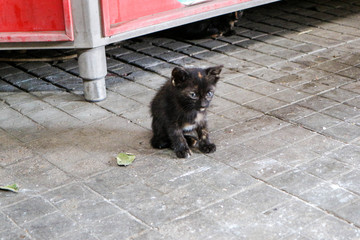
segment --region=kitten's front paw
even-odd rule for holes
[[[204,153],[212,153],[216,151],[216,145],[212,143],[207,143],[209,144],[200,144],[199,146],[199,150]]]
[[[180,158],[187,158],[191,156],[192,154],[191,150],[190,149],[187,149],[183,150],[175,151],[177,157]]]

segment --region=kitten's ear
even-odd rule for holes
[[[173,86],[177,86],[185,82],[189,75],[185,68],[175,67],[172,72],[172,76],[171,78],[172,84]]]
[[[221,73],[223,66],[224,65],[218,65],[220,66],[210,67],[205,70],[207,76],[212,76],[216,77],[214,79],[214,84],[216,84],[220,77],[219,76],[220,72]]]

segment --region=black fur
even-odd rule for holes
[[[188,24],[178,27],[166,31],[161,34],[167,37],[172,37],[186,39],[197,39],[209,37],[217,38],[221,36],[229,36],[235,33],[233,30],[234,25],[243,14],[243,12],[241,11],[231,13],[208,19]]]
[[[219,79],[219,75],[223,66],[217,66],[204,69],[200,68],[181,68],[177,67],[173,69],[171,79],[163,85],[152,101],[151,106],[153,136],[151,140],[152,147],[157,148],[173,148],[178,158],[185,158],[191,155],[190,147],[198,146],[200,150],[205,153],[210,153],[216,150],[216,145],[210,142],[207,128],[206,111],[212,99],[216,84]],[[196,130],[198,137],[184,135],[184,133]]]

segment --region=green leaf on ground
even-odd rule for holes
[[[10,191],[14,192],[18,192],[19,188],[17,184],[11,184],[13,185],[1,186],[0,185],[0,190]]]
[[[128,153],[119,153],[116,158],[117,160],[117,164],[120,166],[127,166],[131,164],[135,159],[135,155]]]

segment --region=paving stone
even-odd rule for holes
[[[257,58],[267,56],[267,55],[256,51],[254,50],[246,49],[232,54],[230,54],[234,57],[239,59],[244,60],[250,61]]]
[[[292,59],[296,58],[295,59],[303,55],[303,54],[297,51],[289,49],[284,49],[286,50],[282,50],[278,52],[273,52],[272,55],[283,59],[287,59],[288,60]],[[297,63],[299,63],[298,61]]]
[[[301,142],[299,142],[299,146],[302,147],[308,147],[308,149],[317,153],[322,154],[343,146],[345,145],[345,144],[337,140],[331,139],[332,138],[327,138],[321,135],[317,134],[315,136],[307,139]]]
[[[248,39],[247,40],[239,42],[238,42],[234,45],[241,47],[241,48],[245,48],[247,49],[252,46],[258,43],[259,43],[259,41]]]
[[[297,102],[310,97],[310,95],[306,93],[299,91],[298,91],[291,89],[286,89],[286,90],[275,93],[270,95],[271,97],[285,102],[292,103]]]
[[[152,226],[158,226],[168,221],[172,220],[181,215],[184,214],[190,210],[190,205],[183,205],[181,208],[171,197],[169,198],[170,195],[166,196],[156,190],[139,183],[129,184],[118,188],[115,192],[103,194],[112,202],[120,207],[125,209],[130,212],[134,215],[140,218],[148,224]],[[135,194],[137,197],[134,198]]]
[[[274,94],[278,92],[280,92],[286,90],[287,88],[280,85],[274,84],[270,82],[263,82],[263,83],[253,86],[246,88],[247,89],[266,96]]]
[[[257,212],[263,212],[274,207],[280,203],[288,201],[292,197],[287,194],[269,186],[264,184],[260,184],[250,189],[244,191],[240,193],[233,197],[243,205]]]
[[[334,184],[330,184],[324,183],[313,189],[305,193],[300,195],[301,198],[305,200],[311,204],[315,204],[322,209],[334,212],[338,209],[350,203],[357,201],[359,197],[350,192],[345,190]]]
[[[212,188],[209,183],[205,183],[202,181],[197,181],[185,186],[174,190],[166,195],[171,198],[175,203],[186,207],[188,211],[195,210],[214,202],[218,200],[225,193],[219,189]]]
[[[304,148],[298,147],[295,145],[290,145],[292,146],[287,146],[284,148],[278,150],[267,155],[269,157],[285,164],[286,165],[297,166],[301,164],[306,163],[316,158],[320,157],[320,155],[314,152],[310,151],[305,147]]]
[[[230,36],[222,36],[219,38],[217,39],[231,44],[234,44],[244,41],[248,40],[248,38],[237,35],[232,35]],[[228,44],[226,47],[229,46]]]
[[[6,230],[2,232],[0,232],[0,238],[3,239],[23,239],[27,240],[32,239],[29,236],[29,234],[22,230],[20,230],[16,228],[10,230]]]
[[[172,62],[176,60],[178,60],[186,57],[186,55],[180,53],[174,52],[167,52],[169,53],[164,53],[157,56],[159,58],[165,61]]]
[[[313,132],[309,131],[308,130],[296,125],[289,125],[291,126],[286,126],[282,128],[271,133],[271,137],[275,138],[273,139],[278,139],[287,143],[288,144],[293,144],[295,143],[311,137],[315,135]]]
[[[118,56],[116,56],[116,59],[118,59],[122,61],[130,63],[135,61],[138,60],[139,60],[146,57],[146,55],[139,53],[135,52],[132,52]]]
[[[169,240],[180,239],[282,239],[286,240],[359,239],[359,197],[360,113],[359,57],[360,45],[358,19],[360,6],[357,1],[290,1],[278,2],[246,10],[244,16],[234,25],[234,35],[215,38],[186,40],[161,37],[157,34],[135,38],[106,46],[108,76],[106,76],[107,99],[97,103],[86,103],[83,98],[83,85],[76,59],[56,62],[0,62],[0,183],[5,184],[16,183],[20,185],[20,193],[1,192],[0,200],[0,239],[165,239]],[[152,135],[149,103],[156,92],[171,76],[173,67],[206,67],[220,64],[224,66],[208,116],[210,137],[217,147],[217,152],[205,155],[195,148],[190,159],[177,159],[172,149],[153,149],[149,142]],[[70,50],[46,50],[4,51],[5,56],[23,58],[70,55],[75,52]],[[130,152],[136,155],[136,160],[126,168],[117,166],[115,157],[120,152]]]
[[[277,71],[267,68],[261,68],[257,70],[250,73],[251,76],[254,76],[260,79],[262,79],[266,81],[272,81],[276,79],[277,79],[289,74],[287,74],[279,71]]]
[[[28,223],[24,224],[24,227],[29,234],[35,238],[40,239],[49,239],[57,237],[66,233],[72,231],[76,230],[77,226],[72,220],[66,217],[62,214],[58,212],[54,212],[54,213],[44,216]]]
[[[264,113],[268,113],[269,112],[287,105],[287,103],[276,99],[263,97],[252,101],[250,101],[244,104],[244,106],[248,107],[255,110],[260,111]]]
[[[24,102],[35,100],[38,100],[34,96],[30,94],[25,92],[20,92],[22,93],[15,94],[11,94],[1,97],[5,102],[11,106],[12,106],[23,103]]]
[[[97,240],[97,238],[93,235],[89,233],[87,229],[81,229],[83,230],[79,230],[66,233],[63,235],[62,235],[57,238],[58,240],[63,239],[69,239],[86,240]]]
[[[360,93],[360,84],[357,82],[353,82],[341,87],[343,89],[351,91],[356,93]]]
[[[334,126],[324,130],[323,133],[341,141],[347,142],[348,143],[360,137],[360,130],[359,126],[349,123],[341,123],[341,124]]]
[[[3,108],[5,109],[1,109],[0,113],[1,113],[0,117],[1,116],[0,120],[6,120],[10,119],[19,118],[23,116],[17,111],[11,108]]]
[[[262,155],[261,153],[256,152],[253,150],[241,144],[236,144],[238,145],[226,146],[219,145],[217,146],[217,150],[213,155],[212,153],[211,157],[226,164],[236,168],[239,169],[240,165],[247,162],[252,160]],[[214,140],[217,144],[217,137],[215,134],[214,139]]]
[[[341,120],[346,120],[350,118],[356,117],[356,116],[360,115],[360,110],[355,107],[351,107],[343,104],[338,104],[340,105],[336,105],[321,112],[323,113],[333,117],[335,117]]]
[[[231,108],[227,109],[229,110],[221,111],[220,114],[221,116],[225,116],[227,118],[234,120],[238,122],[243,122],[250,119],[259,117],[263,114],[262,113],[245,107],[239,106]],[[211,105],[214,106],[215,104]],[[211,110],[213,109],[212,107]]]
[[[63,62],[59,63],[56,64],[56,66],[66,71],[73,69],[79,66],[78,65],[78,64],[76,60],[74,59],[70,59],[72,60],[67,60]]]
[[[301,118],[305,117],[314,113],[315,113],[313,110],[306,108],[296,104],[292,104],[278,109],[276,110],[271,111],[270,114],[284,120],[292,121],[297,120]]]
[[[261,67],[259,64],[253,63],[247,61],[241,60],[235,59],[237,58],[233,58],[229,59],[229,57],[226,62],[224,58],[224,65],[225,67],[230,69],[236,71],[246,74],[249,74],[255,71]],[[218,62],[214,63],[217,64]]]
[[[139,70],[138,68],[132,65],[126,64],[122,64],[117,67],[113,69],[110,69],[110,72],[112,72],[119,75],[119,76],[124,77],[130,74],[131,73]]]
[[[156,73],[162,76],[166,76],[166,77],[171,73],[172,69],[176,66],[175,64],[167,63],[161,63],[163,64],[156,65],[148,68],[148,70]]]
[[[143,49],[142,48],[141,52],[149,55],[155,57],[153,56],[157,56],[165,53],[167,53],[171,51],[167,49],[162,47],[155,47],[154,45],[154,47]]]
[[[251,162],[249,162],[245,163],[240,166],[241,169],[257,179],[266,180],[283,172],[289,169],[287,165],[277,161],[268,157],[259,157],[259,158]]]
[[[360,231],[355,227],[347,224],[343,221],[331,216],[327,216],[314,222],[302,231],[300,233],[312,239],[327,239],[331,238],[346,239],[355,239],[360,237]],[[339,229],[340,231],[336,230]]]
[[[45,109],[40,109],[37,111],[32,111],[28,113],[27,112],[28,117],[32,119],[36,122],[40,124],[44,124],[42,123],[65,116],[67,114],[55,108],[43,108]]]
[[[63,172],[51,164],[44,160],[39,157],[33,157],[35,158],[28,159],[9,166],[6,168],[8,172],[12,174],[13,181],[17,182],[21,186],[22,189],[30,191],[36,193],[62,185],[71,181],[71,178]]]
[[[268,180],[266,181],[268,182],[273,186],[292,194],[297,195],[301,194],[317,186],[322,183],[324,182],[318,178],[297,169],[295,169],[283,173]]]
[[[333,181],[335,182],[341,186],[356,193],[359,193],[360,191],[359,187],[354,184],[359,178],[359,170],[356,170],[356,169],[342,176],[335,180]]]
[[[300,231],[307,228],[312,225],[312,223],[325,215],[323,212],[315,208],[308,204],[303,202],[296,199],[291,199],[284,203],[279,205],[263,214],[267,215],[270,219],[275,218],[281,225],[285,225],[296,231]],[[299,210],[300,214],[297,212]]]
[[[329,154],[328,156],[343,162],[350,164],[354,166],[357,166],[360,160],[360,148],[353,145],[347,145],[330,153]]]
[[[114,69],[122,65],[123,63],[124,65],[124,63],[115,59],[107,57],[106,60],[107,68],[110,69]]]
[[[45,135],[47,131],[42,125],[36,123],[30,119],[24,116],[17,118],[13,119],[9,119],[1,122],[0,126],[5,129],[7,133],[13,136],[22,142],[26,142],[39,138],[44,137],[44,133]]]
[[[304,92],[315,95],[316,94],[320,94],[325,92],[330,91],[334,89],[334,87],[330,86],[327,84],[323,84],[319,82],[309,82],[295,87],[296,90]]]
[[[19,84],[21,82],[29,80],[36,79],[36,77],[27,73],[23,72],[21,72],[21,73],[9,75],[7,76],[5,76],[2,78],[11,84]]]
[[[5,215],[5,213],[0,212],[0,220],[1,226],[3,226],[1,231],[0,232],[0,236],[7,234],[8,233],[3,233],[1,232],[5,232],[5,230],[8,230],[15,227],[15,225],[7,215]]]
[[[63,72],[59,69],[51,66],[46,66],[44,67],[38,68],[30,70],[28,71],[31,73],[40,78],[59,73]]]
[[[316,176],[325,180],[328,180],[336,177],[353,169],[352,168],[352,167],[341,162],[330,158],[324,157],[322,157],[314,160],[298,167],[300,169]]]
[[[24,72],[20,69],[16,68],[12,66],[9,66],[6,68],[1,69],[1,75],[3,78],[7,77],[11,77],[12,75],[23,74]]]
[[[241,76],[229,79],[230,80],[223,80],[227,83],[229,83],[235,86],[242,87],[240,88],[245,88],[257,85],[258,84],[260,84],[264,82],[264,80],[259,79],[255,77],[246,75],[241,75]],[[217,85],[220,86],[221,86],[221,84]]]
[[[284,237],[290,233],[290,229],[284,225],[276,221],[271,220],[270,218],[263,214],[257,214],[249,208],[241,204],[242,203],[233,199],[229,199],[211,206],[205,209],[202,214],[206,216],[208,220],[209,218],[222,226],[229,226],[225,229],[229,229],[237,238],[256,239],[260,237],[265,233],[268,239],[278,239]],[[253,224],[255,221],[257,224]]]
[[[216,40],[209,40],[211,41],[203,42],[199,43],[198,45],[205,48],[212,50],[222,47],[226,46],[227,44],[224,42]]]
[[[0,80],[0,91],[2,94],[3,95],[9,95],[13,92],[20,92],[22,91],[18,88],[2,80]]]
[[[359,79],[360,72],[360,68],[358,67],[351,67],[349,68],[348,68],[344,70],[338,72],[339,75],[351,78],[357,80]]]
[[[298,72],[307,67],[300,64],[292,62],[287,62],[281,61],[283,62],[275,62],[275,64],[271,65],[271,68],[288,73],[290,73],[290,74]]]
[[[191,56],[201,53],[208,51],[204,48],[196,46],[188,46],[190,47],[181,48],[179,51],[184,54]]]
[[[311,239],[303,236],[303,235],[296,233],[292,233],[294,234],[289,235],[284,238],[284,240],[309,240]]]
[[[4,213],[10,218],[17,223],[17,224],[22,225],[35,219],[47,215],[56,211],[56,207],[55,209],[50,203],[43,199],[39,197],[35,197],[21,202],[13,206],[8,207],[3,209]]]
[[[202,60],[196,59],[192,57],[187,57],[185,55],[183,55],[179,57],[177,57],[173,60],[170,60],[171,63],[177,65],[187,67],[205,66],[209,66],[210,65],[209,63]],[[186,57],[182,57],[184,56]]]
[[[310,53],[315,52],[319,50],[323,49],[323,47],[310,43],[306,43],[304,44],[292,47],[291,49],[297,51],[305,53]]]
[[[160,228],[160,233],[175,240],[184,238],[189,239],[195,239],[199,238],[204,239],[210,239],[212,238],[221,240],[224,239],[236,239],[236,236],[232,234],[230,230],[216,222],[210,218],[204,216],[200,213],[190,217],[187,217],[165,225]]]
[[[336,209],[336,214],[340,216],[342,218],[349,221],[354,223],[356,227],[360,225],[359,218],[358,214],[360,209],[360,202],[359,200],[355,202],[353,202],[351,203],[337,210]]]
[[[55,195],[61,191],[56,190],[47,195],[50,198],[54,205],[60,209],[62,213],[79,223],[86,226],[91,225],[94,221],[98,221],[104,218],[117,214],[122,213],[120,209],[113,205],[105,201],[100,197],[91,192],[77,189],[70,189],[72,192],[72,194],[77,193],[81,193],[84,195],[79,199],[74,197],[67,193],[66,195],[67,197]]]
[[[237,91],[241,91],[242,89],[237,87],[232,84],[225,83],[221,83],[216,86],[216,96],[221,96],[222,98],[227,95],[229,94],[233,94]],[[228,101],[230,100],[225,100]]]
[[[318,96],[314,96],[316,97],[309,98],[305,100],[298,103],[301,107],[302,106],[312,109],[316,111],[320,111],[320,110],[328,108],[338,103],[329,99],[323,98]]]
[[[234,92],[228,93],[224,96],[223,96],[225,99],[233,101],[239,104],[244,104],[246,103],[260,98],[264,96],[262,95],[248,90],[237,88]]]
[[[132,44],[127,44],[126,47],[131,49],[135,51],[140,51],[146,49],[152,48],[152,46],[150,42],[146,41],[147,42],[140,42]]]
[[[357,94],[340,88],[339,88],[326,92],[320,96],[324,97],[340,102],[348,101],[357,97],[359,95]]]
[[[181,49],[184,48],[189,47],[192,45],[184,42],[176,41],[172,41],[170,42],[169,42],[165,44],[161,45],[162,47],[176,51]]]
[[[174,42],[175,40],[169,38],[156,36],[157,37],[150,38],[153,44],[157,46],[161,46],[167,43]]]
[[[258,184],[258,181],[253,178],[249,175],[242,172],[231,167],[225,167],[220,171],[216,171],[215,173],[208,176],[205,176],[204,182],[213,188],[221,191],[226,195],[232,194],[241,191],[250,187],[254,185]],[[224,174],[228,174],[228,176],[232,176],[231,177],[225,180],[223,177]]]
[[[155,89],[156,90],[160,88],[167,80],[168,82],[168,78],[154,74],[147,74],[147,76],[142,78],[137,79],[136,82],[137,83],[141,84],[151,89]],[[167,75],[170,76],[170,70]]]
[[[171,238],[168,236],[165,237],[165,236],[161,234],[156,231],[152,230],[152,231],[145,232],[145,233],[139,236],[132,238],[135,240],[143,240],[150,239],[167,240],[165,239],[169,240],[173,240],[173,238]]]
[[[360,64],[359,56],[360,58],[359,54],[355,53],[351,53],[353,54],[348,54],[336,60],[338,61],[349,65],[354,65],[352,64],[356,65]]]
[[[144,68],[148,68],[153,66],[158,65],[163,63],[163,61],[157,59],[152,57],[145,57],[143,58],[142,58],[133,62],[133,64],[139,67]]]

